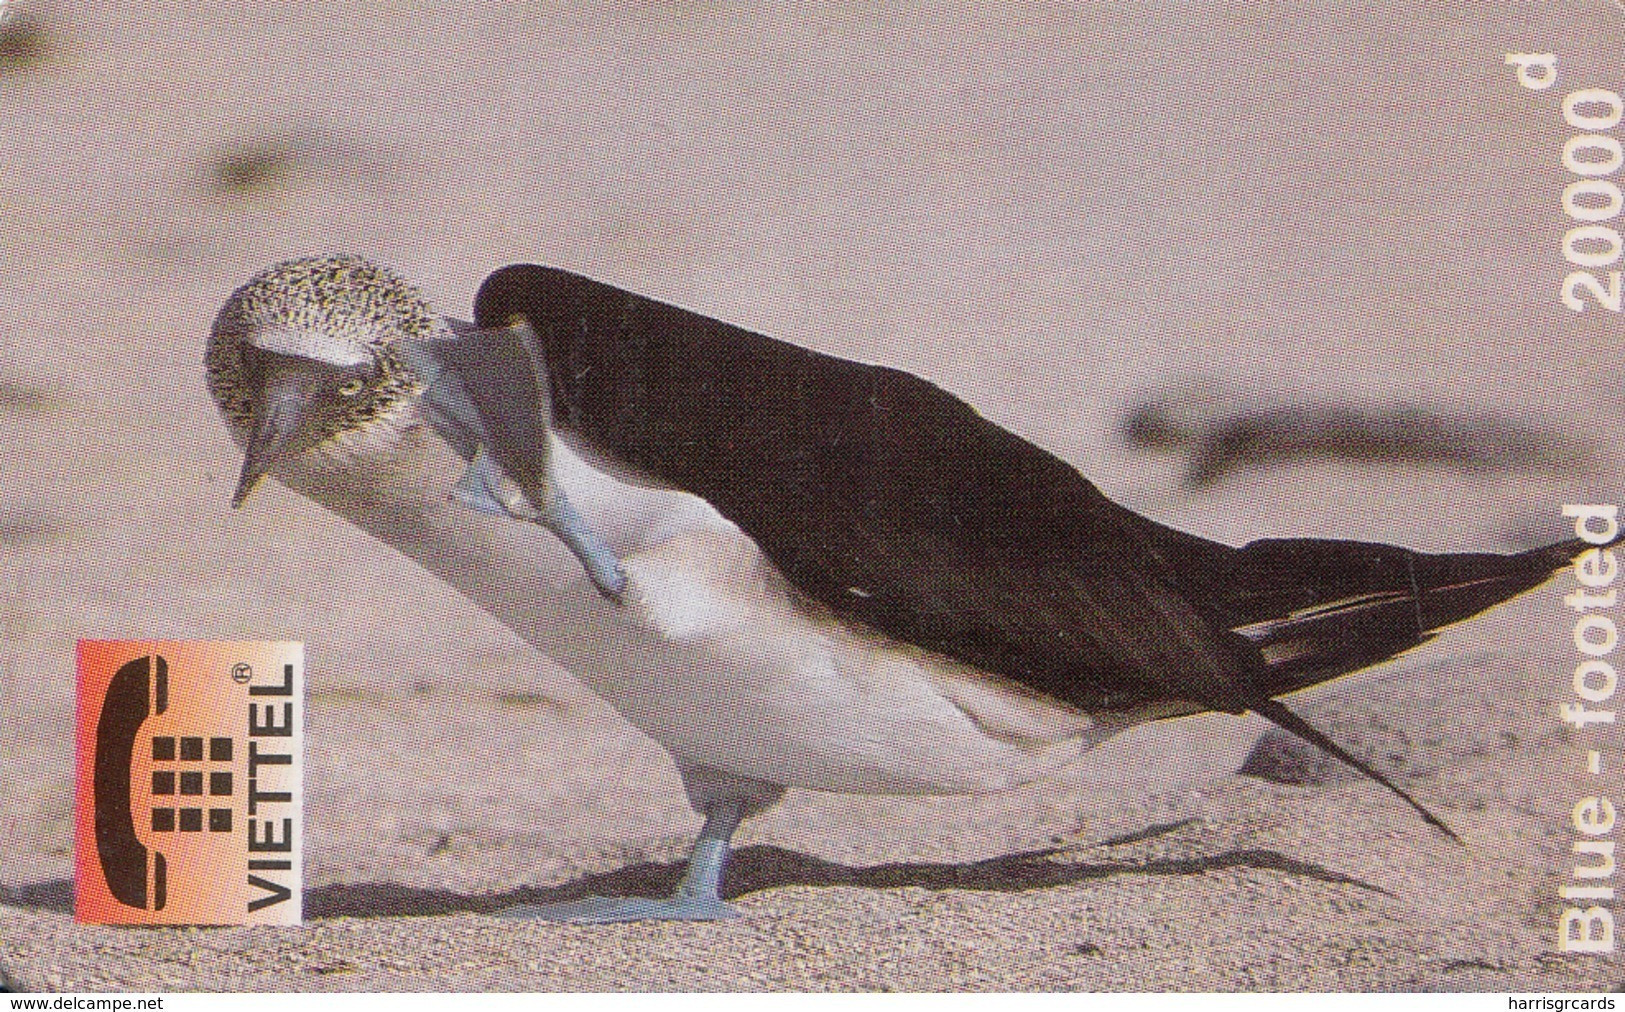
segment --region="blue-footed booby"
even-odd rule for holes
[[[1011,789],[1088,757],[1091,747],[1141,722],[1207,711],[1256,712],[1359,769],[1453,837],[1425,807],[1274,698],[1388,659],[1430,639],[1441,629],[1540,584],[1589,545],[1577,540],[1518,554],[1424,554],[1389,545],[1315,539],[1258,540],[1238,549],[1171,529],[1115,504],[1065,461],[990,422],[954,395],[910,373],[819,354],[558,269],[521,264],[496,271],[480,287],[471,324],[437,315],[410,282],[356,256],[285,261],[234,291],[215,320],[207,355],[209,387],[245,457],[234,505],[268,473],[422,565],[567,669],[670,753],[703,826],[683,881],[671,898],[603,898],[509,911],[552,920],[713,919],[735,915],[719,893],[731,838],[741,821],[777,801],[788,787],[839,792],[967,795]]]

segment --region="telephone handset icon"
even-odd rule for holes
[[[137,657],[121,666],[111,679],[97,724],[93,782],[95,845],[110,894],[125,906],[161,912],[166,902],[166,865],[162,852],[150,852],[151,889],[149,893],[149,852],[136,835],[131,798],[133,756],[141,727],[149,716],[165,714],[168,703],[167,663],[161,655]]]

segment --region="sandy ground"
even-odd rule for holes
[[[1565,576],[1393,663],[1296,698],[1294,705],[1396,775],[1469,841],[1454,847],[1372,785],[1331,774],[1282,783],[1236,774],[1267,726],[1254,719],[1201,717],[1144,729],[1110,744],[1109,761],[1003,797],[909,800],[798,794],[743,829],[730,887],[746,917],[726,924],[577,927],[512,924],[485,915],[515,901],[669,888],[697,825],[665,756],[511,634],[402,560],[280,487],[226,508],[239,460],[202,387],[207,324],[227,292],[263,265],[288,256],[347,249],[393,264],[456,315],[491,268],[519,260],[558,264],[802,344],[921,372],[1079,466],[1120,502],[1226,542],[1312,533],[1444,550],[1510,550],[1559,538],[1561,502],[1618,501],[1625,464],[1612,437],[1625,417],[1616,315],[1559,304],[1564,91],[1613,85],[1625,15],[1609,4],[1265,3],[1006,5],[996,14],[857,3],[773,16],[716,4],[348,5],[21,3],[29,34],[0,37],[0,968],[22,987],[48,989],[1602,989],[1625,981],[1618,959],[1558,953],[1555,926],[1577,799],[1618,785],[1618,734],[1573,735],[1556,719],[1575,659]],[[306,924],[299,928],[118,930],[71,922],[71,728],[75,637],[297,638],[310,644]],[[1198,490],[1181,482],[1188,460],[1129,446],[1120,423],[1137,402],[1195,388],[1217,397],[1197,411],[1324,403],[1500,420],[1565,452],[1471,467],[1449,461],[1321,460],[1243,467]],[[1560,53],[1560,87],[1535,94],[1512,84],[1506,52]],[[1602,779],[1584,773],[1583,746],[1604,752]],[[1277,769],[1306,765],[1266,736]]]

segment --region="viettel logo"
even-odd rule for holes
[[[78,643],[78,690],[75,913],[80,922],[118,924],[191,924],[298,923],[301,919],[303,644],[286,642],[86,641]]]

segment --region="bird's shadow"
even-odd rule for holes
[[[1386,890],[1339,872],[1266,849],[1238,849],[1200,857],[1111,862],[1080,862],[1064,859],[1083,848],[1062,848],[1028,851],[970,863],[902,862],[856,867],[775,846],[755,845],[738,850],[729,863],[726,893],[729,899],[787,886],[845,886],[870,889],[919,888],[934,891],[963,890],[1019,893],[1126,875],[1194,875],[1235,867],[1265,869],[1391,896]],[[307,918],[432,916],[465,913],[487,914],[515,905],[565,902],[589,896],[662,896],[670,893],[683,873],[684,862],[647,862],[586,876],[552,888],[526,887],[502,893],[472,895],[385,882],[329,885],[305,890],[304,911]],[[65,912],[72,910],[72,884],[63,880],[15,889],[0,887],[0,904]]]
[[[1062,850],[1029,851],[971,863],[903,862],[857,867],[774,846],[758,845],[740,849],[730,860],[724,895],[731,899],[785,886],[844,886],[872,889],[919,888],[934,891],[956,890],[1025,892],[1122,875],[1193,875],[1234,866],[1266,869],[1389,895],[1379,887],[1326,868],[1263,849],[1236,850],[1204,857],[1133,862],[1078,863],[1052,859],[1067,853]],[[591,875],[551,888],[523,888],[504,893],[471,896],[384,883],[320,887],[306,892],[306,914],[317,917],[363,917],[489,913],[514,905],[566,902],[589,896],[665,896],[673,890],[684,871],[684,862],[648,862]]]

